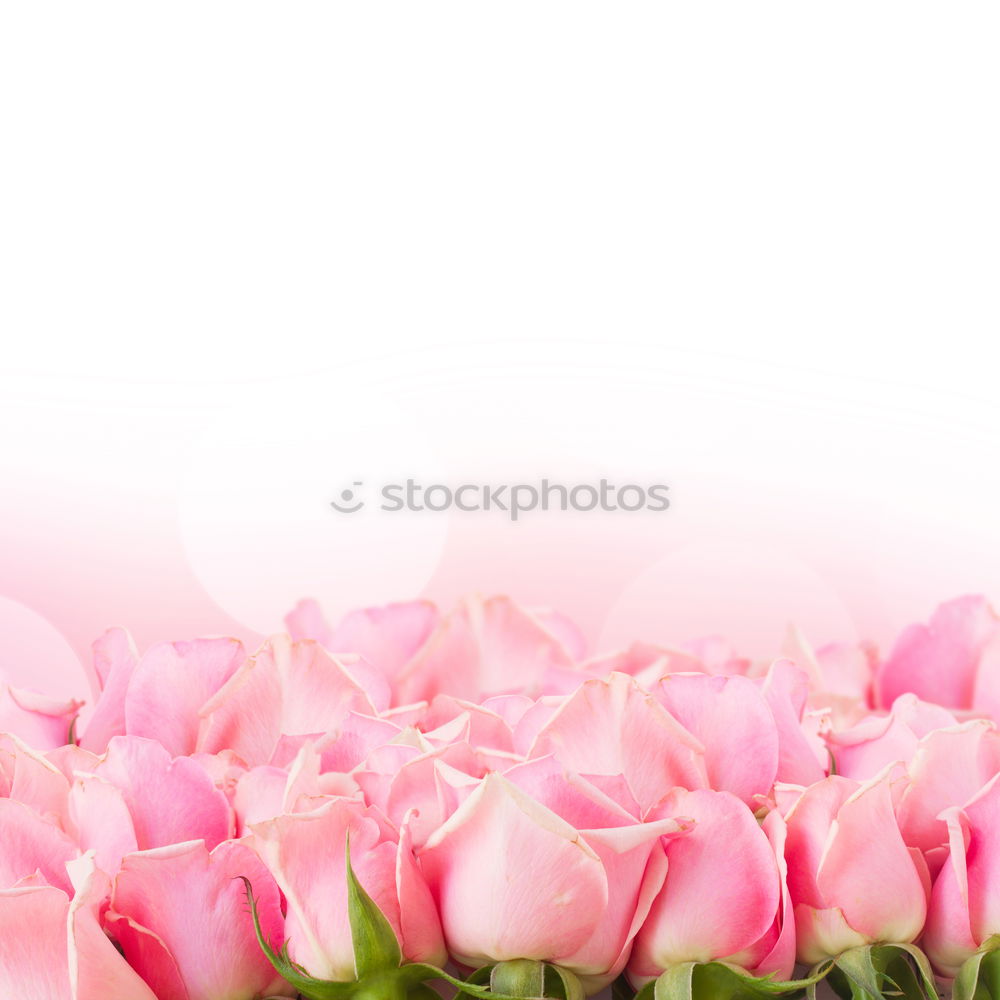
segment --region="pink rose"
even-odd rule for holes
[[[965,708],[980,707],[995,714],[1000,708],[1000,698],[996,693],[1000,679],[1000,620],[984,597],[966,596],[942,604],[935,611],[929,623],[911,625],[900,634],[890,654],[878,669],[876,695],[880,705],[889,706],[901,693],[912,692],[921,698],[949,708]]]
[[[159,1000],[154,993],[119,953],[101,928],[99,917],[100,907],[108,891],[107,876],[94,869],[90,859],[82,858],[70,866],[77,889],[73,892],[34,882],[0,892],[0,995],[11,998],[30,998],[34,1000],[106,1000],[126,997],[130,1000]]]
[[[731,792],[753,808],[759,807],[773,786],[779,765],[779,732],[765,695],[757,684],[743,676],[718,676],[696,673],[692,674],[669,674],[652,689],[653,696],[703,745],[709,788]]]
[[[839,776],[829,776],[806,789],[787,814],[787,837],[788,883],[795,914],[798,958],[808,965],[840,954],[850,948],[873,943],[909,943],[917,938],[923,927],[929,889],[929,875],[920,852],[904,843],[894,811],[889,769],[865,784]]]
[[[148,649],[131,671],[124,694],[123,707],[126,734],[156,739],[174,756],[193,754],[197,749],[202,707],[246,661],[246,655],[242,643],[233,638],[204,638],[190,641],[156,644]],[[122,693],[120,682],[106,689],[110,700]],[[119,668],[124,674],[129,671],[126,654],[120,649],[117,654],[125,657]]]
[[[355,656],[335,657],[313,640],[293,641],[281,635],[270,638],[254,656],[244,661],[216,691],[199,706],[198,749],[212,754],[226,749],[234,751],[249,765],[275,763],[284,739],[326,734],[342,725],[352,711],[372,716],[381,708],[388,708],[389,690],[384,679],[374,674],[371,667]]]
[[[578,976],[591,993],[616,978],[628,959],[633,939],[663,879],[666,867],[660,837],[680,833],[683,827],[672,818],[643,824],[585,779],[566,773],[551,759],[530,761],[502,775],[489,773],[420,851],[420,859],[439,910],[449,951],[458,962],[471,966],[522,959],[550,962]]]
[[[996,776],[962,808],[950,808],[943,813],[949,835],[948,856],[934,883],[923,942],[924,947],[936,970],[943,976],[954,977],[963,963],[991,936],[1000,933],[1000,776]]]
[[[920,741],[931,732],[958,725],[958,721],[950,711],[937,705],[922,701],[912,694],[904,694],[897,698],[888,714],[870,714],[849,729],[829,734],[826,741],[835,760],[837,773],[858,780],[866,780],[883,770],[889,763],[909,761],[917,751]]]
[[[129,962],[161,1000],[256,1000],[260,996],[289,995],[293,992],[278,975],[258,945],[241,876],[251,880],[265,937],[280,948],[283,923],[277,886],[255,853],[238,842],[226,841],[209,853],[201,840],[127,855],[116,878],[106,922]]]
[[[135,737],[115,737],[89,771],[78,771],[69,798],[71,814],[83,848],[96,850],[99,867],[115,875],[124,854],[199,839],[211,850],[233,834],[234,819],[228,802],[206,771],[190,757],[173,757],[156,741]]]
[[[761,826],[744,803],[728,792],[705,790],[675,791],[658,811],[693,818],[695,827],[685,836],[666,841],[667,876],[636,939],[629,967],[629,978],[639,986],[672,966],[688,962],[724,961],[741,966],[753,975],[775,974],[778,979],[788,979],[795,963],[795,932],[785,875],[785,823],[777,811],[770,812]]]
[[[549,630],[544,620],[505,597],[497,596],[486,599],[468,598],[441,620],[417,653],[399,672],[396,679],[397,703],[431,700],[438,692],[477,701],[490,695],[517,692],[535,695],[542,693],[550,682],[565,688],[567,674],[577,675],[573,657],[560,636],[566,631],[558,625],[556,631]]]
[[[948,825],[941,815],[946,809],[962,806],[981,790],[986,783],[1000,771],[1000,734],[990,721],[979,719],[929,733],[921,739],[907,766],[908,781],[897,804],[897,813],[901,831],[907,844],[923,850],[933,873],[937,872],[945,859],[949,837]]]
[[[341,981],[355,980],[354,954],[348,915],[348,894],[346,878],[346,843],[350,835],[352,867],[358,880],[384,914],[396,934],[405,960],[441,965],[446,959],[439,921],[426,883],[411,848],[405,824],[399,836],[374,810],[354,800],[334,797],[308,812],[285,815],[253,825],[247,842],[256,850],[282,889],[288,904],[284,932],[290,957],[317,979]]]
[[[698,788],[708,786],[704,745],[631,677],[623,674],[613,674],[604,680],[588,680],[563,701],[541,728],[531,746],[529,758],[553,755],[567,768],[579,774],[624,779],[642,816],[674,787]]]
[[[92,643],[94,669],[98,680],[99,693],[94,710],[80,740],[80,745],[85,749],[98,753],[102,752],[112,737],[126,734],[125,701],[129,684],[139,657],[131,636],[122,628],[111,628]]]
[[[435,605],[427,601],[414,601],[352,611],[334,628],[328,624],[316,602],[312,600],[302,600],[285,619],[290,634],[294,640],[310,639],[318,642],[333,654],[358,654],[390,680],[395,678],[423,645],[439,621],[440,616]]]

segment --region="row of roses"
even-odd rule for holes
[[[80,706],[7,689],[0,702],[0,890],[0,983],[2,994],[52,1000],[251,1000],[264,996],[427,996],[428,982],[458,974],[472,994],[586,996],[608,986],[675,996],[812,990],[822,976],[845,995],[931,994],[933,973],[967,997],[993,987],[993,935],[1000,932],[1000,740],[990,702],[1000,622],[981,598],[944,604],[929,625],[909,628],[883,660],[869,644],[837,643],[814,649],[793,631],[777,659],[752,663],[715,638],[673,648],[639,644],[613,654],[587,657],[580,635],[566,619],[494,598],[464,602],[447,616],[424,601],[356,612],[332,630],[309,602],[289,616],[289,635],[275,636],[252,656],[230,638],[159,644],[139,655],[123,631],[113,629],[94,644],[100,695],[77,740],[66,737]]]

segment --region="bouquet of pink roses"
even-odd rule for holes
[[[928,624],[908,627],[884,657],[868,644],[832,643],[815,649],[794,631],[773,660],[752,662],[715,637],[669,648],[644,644],[591,656],[571,621],[497,597],[467,600],[446,614],[424,601],[357,611],[332,628],[311,601],[289,614],[287,630],[251,653],[233,638],[206,638],[159,644],[138,653],[126,632],[113,628],[93,644],[100,692],[83,726],[78,702],[58,703],[24,690],[0,688],[0,998],[15,1000],[260,1000],[267,997],[427,999],[442,995],[582,998],[612,988],[615,997],[682,1000],[793,995],[831,988],[845,999],[934,998],[941,987],[960,1000],[1000,1000],[1000,621],[981,597],[942,604]]]

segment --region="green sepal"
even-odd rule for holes
[[[346,845],[346,876],[348,895],[348,911],[352,937],[356,975],[359,983],[380,973],[399,968],[402,962],[401,950],[394,931],[385,916],[358,881],[353,870],[350,857],[350,839],[348,834]]]
[[[585,1000],[585,993],[582,985],[576,975],[554,964],[546,964],[544,971],[546,988],[545,997],[562,997],[562,1000]]]
[[[461,980],[434,966],[422,963],[412,963],[401,967],[398,974],[407,982],[413,985],[435,979],[443,980],[459,990],[459,995],[475,996],[481,1000],[524,1000],[511,994],[493,993],[487,985],[493,966],[487,966],[478,970],[466,980]]]
[[[875,953],[872,946],[861,946],[847,950],[835,959],[829,980],[832,987],[845,1000],[882,1000],[882,990],[885,983],[885,967],[888,959],[884,952]],[[890,983],[894,988],[896,983]]]
[[[490,975],[490,990],[497,993],[506,994],[522,998],[541,998],[545,996],[545,964],[540,961],[520,959],[500,962],[493,966]]]
[[[553,964],[534,960],[514,960],[488,965],[477,969],[460,985],[460,994],[488,998],[514,1000],[584,1000],[585,994],[582,985],[574,974]],[[457,981],[447,978],[453,985],[457,985]],[[631,990],[627,996],[631,1000]]]
[[[656,981],[655,980],[651,980],[644,985],[636,994],[634,1000],[653,1000]]]
[[[804,979],[783,981],[775,979],[773,974],[763,977],[752,976],[740,967],[721,962],[700,963],[688,962],[666,969],[657,980],[647,984],[639,992],[635,1000],[754,1000],[798,994],[822,980],[828,971],[824,968]]]
[[[952,996],[953,1000],[1000,1000],[1000,936],[995,935],[986,940],[979,950],[962,965],[954,981]]]
[[[432,980],[444,980],[463,994],[486,1000],[522,1000],[512,995],[491,992],[489,988],[474,982],[461,980],[432,965],[421,963],[397,964],[393,967],[370,972],[359,981],[339,982],[319,980],[309,976],[306,970],[289,959],[285,945],[277,953],[263,935],[251,884],[247,878],[240,876],[244,883],[258,944],[277,972],[307,1000],[404,1000],[431,1000],[438,995],[426,983]],[[378,940],[382,938],[381,954],[383,962],[388,951],[384,944],[383,930],[393,933],[384,916],[354,877],[348,856],[347,860],[349,899],[354,915],[350,916],[357,964],[359,951],[355,927],[356,920],[365,942],[376,941],[375,946],[367,946],[362,964],[368,968],[373,954],[379,954]],[[492,965],[474,974],[473,978],[478,978],[485,972],[487,981]],[[385,929],[379,930],[379,920],[371,915],[373,909],[385,923]],[[392,933],[397,953],[399,947]]]
[[[834,991],[845,1000],[882,1000],[883,996],[890,994],[909,1000],[937,1000],[938,995],[932,971],[926,957],[920,949],[910,944],[882,944],[851,948],[830,962],[829,982]]]
[[[358,882],[351,867],[348,846],[347,869],[349,912],[358,981],[338,982],[315,979],[302,967],[289,958],[286,944],[277,952],[264,937],[250,880],[239,875],[245,886],[250,912],[259,946],[278,973],[307,1000],[440,1000],[438,994],[426,984],[432,980],[442,980],[456,988],[460,994],[487,1000],[523,1000],[522,996],[501,992],[494,992],[486,985],[495,966],[485,966],[464,982],[435,966],[424,963],[401,964],[402,956],[391,925]],[[583,993],[575,976],[556,969],[565,990],[565,1000],[583,1000]],[[386,964],[395,956],[395,965]],[[580,991],[574,993],[573,982]],[[391,947],[387,935],[391,935]]]

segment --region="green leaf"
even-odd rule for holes
[[[286,945],[277,953],[264,937],[260,924],[256,901],[253,895],[251,882],[245,876],[239,876],[245,885],[251,915],[258,943],[265,955],[280,975],[292,986],[309,1000],[342,1000],[351,996],[356,984],[316,980],[308,975],[304,969],[288,958]]]
[[[378,973],[399,968],[403,957],[394,931],[385,916],[357,880],[351,865],[349,835],[345,846],[349,920],[351,929],[357,979],[362,981]]]

